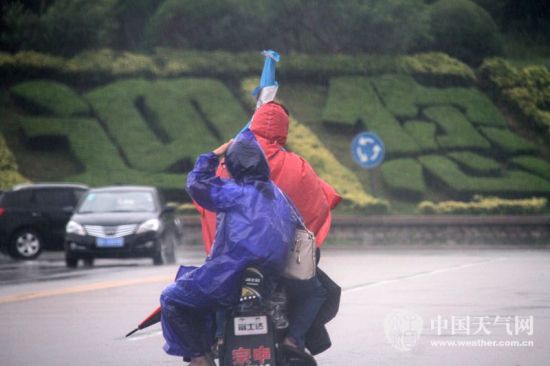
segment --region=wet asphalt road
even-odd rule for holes
[[[340,313],[329,325],[334,347],[316,358],[320,365],[545,365],[550,358],[550,250],[518,247],[480,248],[464,246],[437,248],[384,248],[374,247],[352,248],[325,248],[320,266],[343,287]],[[182,365],[181,359],[165,355],[161,349],[163,342],[159,325],[154,326],[125,340],[124,335],[157,306],[159,293],[175,274],[177,266],[154,267],[149,260],[98,260],[94,268],[65,269],[61,253],[46,253],[37,261],[20,263],[0,256],[0,365]],[[178,261],[182,264],[199,264],[204,256],[200,248],[179,248]]]

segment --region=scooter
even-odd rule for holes
[[[241,289],[241,293],[238,304],[226,310],[223,327],[224,331],[220,342],[218,342],[216,352],[219,359],[219,366],[316,366],[317,364],[314,358],[306,353],[298,351],[283,344],[284,335],[289,324],[286,315],[286,298],[281,287],[270,288],[262,272],[254,267],[248,267],[243,274]],[[159,307],[146,318],[134,329],[125,336],[129,337],[136,332],[159,322],[161,314]]]
[[[288,323],[285,312],[285,298],[281,295],[280,288],[270,292],[265,278],[261,271],[254,267],[249,267],[244,272],[239,303],[226,311],[223,339],[218,348],[219,366],[316,366],[317,364],[313,357],[306,353],[298,351],[282,344]]]

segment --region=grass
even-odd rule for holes
[[[44,80],[38,80],[20,83],[9,89],[13,98],[21,107],[38,114],[42,114],[60,116],[66,117],[71,116],[89,116],[90,109],[86,101],[75,92],[68,87],[57,82]]]
[[[444,184],[449,194],[457,193],[461,195],[472,196],[476,194],[480,194],[485,195],[489,194],[496,195],[502,194],[506,195],[510,194],[515,195],[547,195],[550,189],[550,182],[539,177],[522,171],[511,170],[502,172],[501,176],[492,178],[473,176],[468,175],[461,171],[457,164],[445,157],[434,155],[427,155],[419,158],[423,167]]]
[[[394,155],[420,152],[420,147],[403,129],[399,123],[385,108],[380,101],[369,79],[362,77],[344,77],[331,80],[327,103],[323,115],[323,120],[345,126],[358,126],[378,134],[384,142],[387,154]]]
[[[476,130],[460,111],[453,107],[449,106],[438,106],[425,109],[423,112],[429,119],[437,123],[446,134],[436,136],[436,140],[440,147],[444,149],[452,149],[456,148],[467,149],[488,149],[490,146],[489,142],[479,134]]]
[[[517,154],[525,152],[536,152],[538,149],[536,145],[522,138],[510,131],[506,129],[494,128],[486,127],[481,129],[481,131],[490,142],[502,150],[510,154]]]
[[[124,184],[140,184],[153,185],[164,188],[179,188],[183,186],[185,178],[183,174],[159,174],[153,175],[149,173],[127,168],[114,146],[96,120],[81,118],[66,118],[28,117],[18,118],[18,123],[23,130],[27,139],[31,142],[38,139],[56,136],[62,136],[67,138],[71,150],[83,167],[83,171],[74,175],[63,177],[63,180],[82,182],[91,185]]]
[[[246,115],[238,102],[219,80],[183,78],[179,79],[152,82],[141,79],[134,79],[116,82],[94,90],[86,95],[100,119],[104,121],[118,145],[125,152],[132,167],[138,170],[157,172],[165,171],[183,159],[194,160],[198,153],[207,151],[235,135],[246,122]],[[141,99],[149,112],[144,116],[137,103]],[[164,142],[161,135],[165,136]]]
[[[283,87],[278,90],[278,97],[284,104],[294,118],[309,125],[322,123],[322,110],[327,98],[327,89],[325,85],[300,82],[285,82]]]
[[[403,127],[406,132],[412,136],[415,141],[420,147],[422,151],[433,151],[439,149],[439,147],[436,142],[435,137],[437,127],[434,123],[430,122],[420,121],[416,121],[412,120],[405,123]]]
[[[456,162],[462,167],[470,171],[481,175],[496,174],[501,170],[501,166],[498,162],[491,158],[486,157],[473,152],[465,151],[459,152],[451,152],[446,155]]]
[[[458,107],[465,111],[465,115],[469,121],[476,124],[492,126],[504,126],[505,122],[504,118],[500,112],[488,98],[478,90],[474,88],[453,87],[445,88],[426,87],[418,83],[409,75],[397,74],[388,74],[370,79],[390,112],[398,118],[407,119],[412,119],[418,116],[419,107],[426,106],[453,105]]]
[[[550,164],[549,162],[533,156],[526,155],[522,156],[515,157],[510,160],[510,163],[523,169],[530,172],[540,176],[550,181]]]
[[[381,171],[383,180],[389,190],[395,194],[403,196],[408,198],[408,200],[415,200],[422,196],[426,192],[426,187],[422,171],[422,166],[414,159],[395,159],[384,163],[381,167]]]

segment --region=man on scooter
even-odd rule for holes
[[[187,189],[192,198],[203,207],[217,214],[217,228],[211,254],[202,266],[179,273],[176,281],[167,287],[161,295],[162,322],[163,334],[166,340],[165,351],[172,355],[182,356],[194,366],[205,365],[215,365],[208,353],[214,341],[213,318],[215,311],[234,304],[238,301],[241,275],[245,268],[252,264],[258,267],[267,275],[278,275],[285,265],[298,221],[294,216],[284,196],[269,179],[269,166],[260,146],[251,132],[246,130],[233,141],[224,144],[212,152],[200,156],[188,176]],[[222,179],[214,175],[220,159],[225,154],[225,166],[231,175],[231,179]]]

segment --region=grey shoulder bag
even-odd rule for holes
[[[283,271],[282,276],[286,278],[300,280],[308,280],[312,278],[316,275],[316,243],[315,236],[312,232],[308,230],[301,216],[293,204],[279,188],[279,191],[284,197],[302,226],[296,229],[293,242],[285,268]]]

